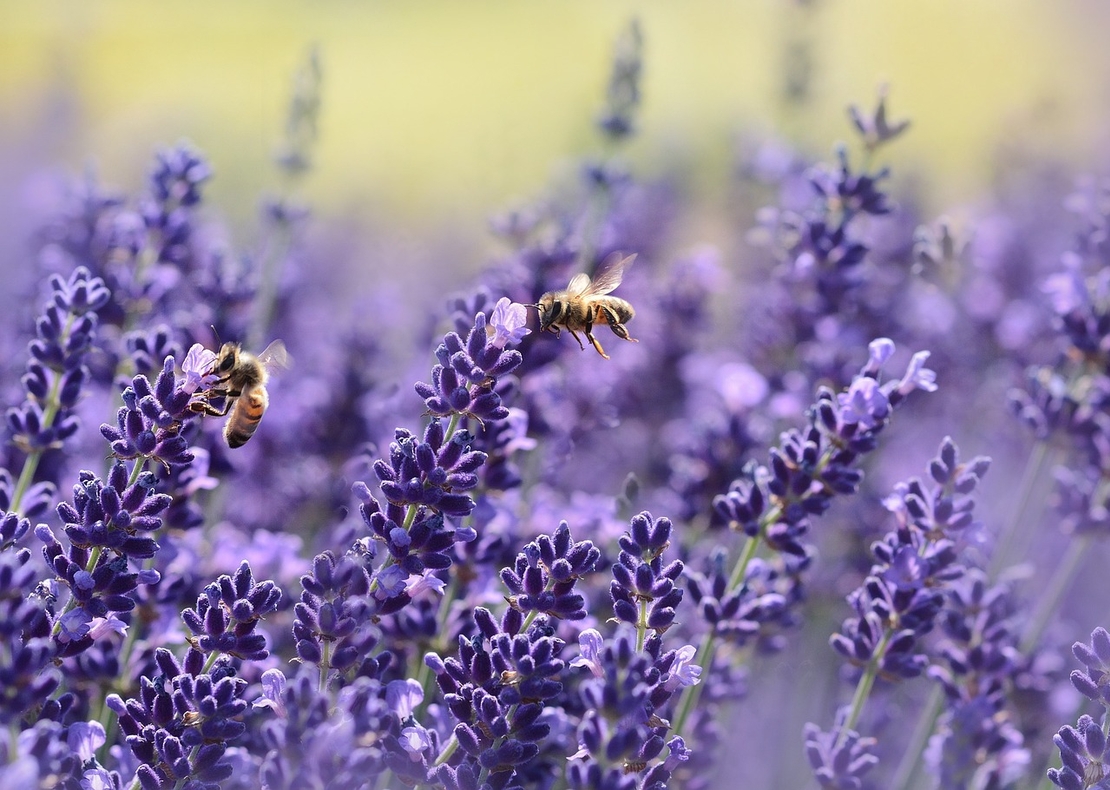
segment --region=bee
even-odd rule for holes
[[[610,359],[592,332],[594,324],[607,324],[618,337],[633,342],[639,342],[630,336],[624,325],[634,317],[635,312],[629,301],[608,295],[621,283],[624,271],[635,259],[635,254],[622,258],[619,253],[614,253],[603,262],[593,280],[585,273],[575,274],[565,290],[546,292],[535,306],[539,312],[540,331],[547,331],[559,336],[562,328],[567,329],[578,342],[581,348],[586,348],[576,331],[582,331],[599,354],[606,359]]]
[[[270,372],[287,367],[290,360],[283,342],[277,339],[258,355],[243,351],[239,343],[225,342],[207,374],[218,376],[215,385],[204,393],[204,397],[192,405],[193,410],[212,416],[228,416],[224,429],[224,437],[230,449],[240,447],[251,438],[268,406],[269,398],[266,386]],[[213,397],[223,399],[222,408],[212,406],[207,400]]]

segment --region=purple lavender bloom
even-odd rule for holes
[[[475,316],[474,324],[464,340],[454,332],[449,332],[435,352],[439,363],[432,368],[432,385],[421,382],[416,384],[416,392],[424,399],[427,409],[435,416],[451,416],[458,415],[472,418],[481,423],[506,418],[507,412],[494,390],[497,379],[510,373],[520,365],[523,359],[520,353],[495,344],[487,331],[487,318],[482,312]],[[494,337],[498,336],[495,328]]]
[[[190,463],[193,459],[187,440],[182,434],[183,423],[196,417],[198,413],[189,408],[193,393],[185,388],[193,377],[187,376],[186,381],[179,385],[174,370],[174,358],[167,357],[153,387],[145,376],[136,376],[122,394],[124,405],[117,413],[117,426],[102,424],[101,433],[109,443],[116,458],[128,459],[156,460],[167,469]]]
[[[195,608],[187,608],[182,613],[182,618],[194,637],[190,642],[194,648],[206,653],[226,654],[243,660],[260,661],[269,656],[264,635],[256,630],[262,618],[276,610],[281,599],[281,590],[271,581],[255,582],[250,565],[245,560],[233,576],[223,575],[207,586],[197,600]]]
[[[761,536],[775,550],[804,557],[807,549],[801,539],[808,530],[810,518],[827,510],[834,496],[856,493],[863,478],[862,472],[855,468],[861,456],[876,449],[878,436],[889,421],[894,410],[914,388],[927,389],[930,371],[922,367],[924,358],[916,354],[905,379],[879,385],[874,377],[879,374],[875,363],[890,356],[885,349],[888,341],[877,341],[868,364],[846,391],[836,395],[826,388],[819,389],[816,401],[807,414],[809,426],[806,431],[791,430],[782,435],[781,447],[771,449],[769,468],[749,466],[744,476],[733,483],[728,493],[713,500],[715,509],[731,528],[752,537]]]
[[[50,568],[69,589],[71,597],[64,615],[55,621],[54,632],[60,655],[77,655],[93,643],[93,634],[88,627],[94,619],[131,611],[136,606],[137,586],[156,584],[161,576],[155,569],[134,571],[129,566],[129,559],[152,558],[158,549],[157,543],[145,534],[159,529],[162,524],[159,515],[169,503],[169,497],[154,492],[154,476],[150,473],[140,474],[134,483],[128,484],[128,474],[122,463],[116,462],[106,484],[88,472],[81,472],[79,485],[74,487],[73,505],[60,503],[58,512],[70,543],[68,550],[62,546],[48,526],[41,524],[35,530],[36,537],[44,544],[43,554]]]
[[[10,725],[21,720],[25,713],[40,708],[59,686],[62,678],[54,663],[54,650],[50,637],[49,602],[39,595],[29,595],[28,591],[35,590],[38,579],[33,565],[29,563],[32,554],[26,549],[0,551],[0,644],[3,648],[0,652],[0,722]]]
[[[662,652],[660,636],[654,634],[646,641],[643,651],[638,651],[627,635],[620,635],[606,645],[598,654],[597,662],[603,673],[586,678],[578,688],[584,710],[578,730],[579,751],[572,757],[567,777],[570,788],[584,788],[601,786],[624,787],[621,777],[648,771],[650,776],[657,776],[656,767],[668,764],[667,760],[655,763],[663,750],[669,723],[660,715],[676,690],[693,683],[701,669],[688,664],[689,652],[686,648],[675,651]],[[676,758],[667,770],[673,770],[681,759]],[[684,745],[679,753],[686,755]]]
[[[891,124],[887,119],[886,110],[887,86],[880,86],[876,108],[870,115],[866,115],[857,107],[853,105],[848,108],[848,114],[868,151],[873,151],[901,135],[910,126],[910,122],[907,118]]]
[[[136,775],[143,789],[167,788],[177,785],[206,790],[215,790],[234,770],[225,758],[226,747],[245,732],[246,726],[238,719],[247,708],[247,702],[242,697],[248,683],[216,665],[210,673],[203,673],[204,654],[192,649],[180,664],[169,651],[160,648],[155,655],[161,675],[154,681],[142,676],[139,698],[124,700],[116,694],[107,696],[107,705],[119,716],[119,725],[133,754],[141,761]]]
[[[1110,763],[1110,743],[1098,722],[1088,715],[1082,715],[1075,727],[1063,726],[1053,740],[1059,750],[1063,766],[1059,769],[1049,769],[1048,778],[1053,784],[1066,790],[1086,790],[1091,787],[1103,790],[1110,785],[1110,778],[1103,779],[1104,766]]]
[[[574,590],[576,582],[593,572],[602,554],[590,541],[574,542],[567,522],[562,522],[551,536],[543,535],[526,545],[517,557],[513,568],[504,568],[500,573],[501,580],[510,593],[509,602],[512,607],[526,614],[543,613],[551,617],[569,620],[579,620],[586,617],[585,598]]]
[[[664,634],[674,622],[676,607],[682,602],[683,590],[675,584],[685,568],[679,559],[663,565],[662,555],[670,540],[672,524],[667,518],[655,519],[646,511],[631,519],[631,530],[620,538],[621,551],[612,569],[614,578],[609,587],[616,618],[632,625],[641,631],[649,628],[657,634]]]
[[[378,642],[379,634],[371,621],[377,612],[386,613],[371,594],[372,586],[365,556],[351,551],[337,560],[329,551],[315,557],[312,573],[302,576],[303,590],[300,601],[295,605],[293,630],[298,658],[305,663],[317,664],[323,674],[334,670],[341,674],[358,668]]]
[[[1084,665],[1085,670],[1074,670],[1071,674],[1071,682],[1078,691],[1089,699],[1110,707],[1110,664],[1110,633],[1105,629],[1100,627],[1091,632],[1090,645],[1079,642],[1074,642],[1072,649],[1077,660]]]
[[[549,735],[550,725],[540,720],[544,705],[562,692],[563,684],[557,679],[566,665],[559,655],[564,646],[563,641],[551,635],[546,617],[540,615],[525,631],[523,615],[510,607],[499,624],[487,609],[479,607],[474,610],[474,621],[479,633],[470,640],[460,636],[457,655],[445,658],[430,652],[425,658],[426,665],[434,672],[448,708],[457,721],[455,735],[476,775],[501,774],[504,779],[527,775],[528,764],[540,754],[539,743]],[[449,785],[460,780],[458,765],[438,769],[437,778]]]
[[[155,371],[166,357],[181,357],[181,346],[174,340],[172,330],[164,323],[150,329],[133,331],[124,336],[124,345],[136,374],[149,375]]]
[[[28,396],[24,404],[7,411],[8,428],[16,444],[26,453],[37,453],[58,446],[77,431],[78,422],[73,410],[90,373],[83,362],[94,341],[98,311],[107,303],[110,293],[100,278],[94,277],[83,267],[77,267],[67,280],[56,275],[51,278],[52,293],[45,311],[36,321],[37,338],[29,344],[30,359],[22,382]]]
[[[425,507],[431,508],[445,515],[459,517],[469,515],[473,507],[473,500],[463,492],[475,488],[479,481],[476,471],[486,460],[486,454],[470,450],[471,436],[466,430],[458,431],[447,441],[440,420],[432,420],[425,431],[422,442],[417,442],[414,436],[404,429],[398,429],[389,449],[389,464],[381,460],[374,463],[374,471],[380,482],[383,495],[391,505]]]

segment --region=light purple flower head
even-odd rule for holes
[[[406,581],[406,591],[413,600],[423,597],[430,597],[436,595],[442,595],[446,584],[430,569],[426,569],[420,574],[410,575]]]
[[[118,634],[125,637],[128,629],[128,624],[116,616],[115,612],[109,612],[106,617],[101,617],[93,618],[89,624],[89,636],[96,641],[112,633]]]
[[[419,762],[423,753],[432,745],[427,730],[419,726],[410,726],[402,729],[399,739],[400,744],[408,753],[410,759],[414,762]]]
[[[926,361],[931,353],[927,351],[921,351],[914,354],[908,367],[905,375],[899,384],[896,391],[905,396],[916,389],[932,392],[937,390],[935,371],[924,367]]]
[[[181,386],[182,390],[191,394],[199,390],[205,390],[215,384],[218,377],[210,371],[217,357],[216,353],[196,343],[189,349],[181,366],[184,382]]]
[[[867,430],[873,428],[890,413],[889,400],[876,380],[868,377],[859,377],[853,381],[847,392],[839,393],[837,397],[841,410],[841,417],[845,423],[857,423]]]
[[[501,348],[518,343],[532,331],[526,328],[527,316],[527,309],[524,305],[512,302],[506,297],[502,297],[496,304],[491,315],[486,329],[491,345]]]
[[[400,594],[405,590],[408,574],[397,565],[391,565],[379,570],[374,577],[378,585],[374,592],[375,596],[383,600]]]
[[[424,700],[424,690],[418,681],[409,678],[389,682],[386,687],[386,702],[390,709],[398,715],[399,719],[403,722],[410,717],[415,709]]]
[[[872,369],[876,371],[880,370],[895,352],[895,344],[890,338],[877,338],[870,343],[868,347],[869,356],[868,369]]]
[[[699,684],[702,667],[692,663],[696,653],[696,648],[691,645],[686,645],[676,650],[676,657],[669,676],[663,683],[668,690],[674,690],[680,686],[685,687]]]
[[[283,673],[277,669],[268,669],[261,676],[262,697],[253,702],[253,709],[270,709],[280,718],[286,718],[287,714],[284,699],[284,694],[287,682]]]
[[[595,628],[582,631],[579,637],[580,655],[569,662],[572,667],[584,667],[589,669],[595,676],[600,678],[604,676],[604,671],[600,661],[600,655],[604,647],[604,639]]]
[[[92,759],[97,751],[106,741],[106,736],[104,728],[99,722],[93,721],[89,722],[75,722],[68,727],[66,737],[68,747],[81,758],[82,762],[86,762]]]

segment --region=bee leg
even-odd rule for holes
[[[602,310],[605,316],[606,320],[614,334],[623,339],[632,342],[638,342],[638,340],[630,336],[626,327],[620,322],[619,318],[614,311],[604,306]]]
[[[205,400],[200,400],[189,404],[189,409],[194,412],[208,416],[224,416],[229,412],[234,400],[241,395],[241,390],[222,390],[217,389],[204,392]],[[206,397],[214,396],[226,398],[222,408],[213,407],[208,401]]]
[[[581,339],[575,331],[568,328],[568,330],[578,343],[580,347],[583,351],[585,347]],[[587,325],[586,333],[589,338],[589,325]]]
[[[225,416],[230,409],[230,402],[226,403],[223,409],[219,409],[210,405],[209,403],[203,401],[199,401],[189,405],[189,409],[193,412],[208,416]]]
[[[594,336],[592,332],[592,324],[588,323],[585,329],[585,333],[588,339],[595,349],[603,358],[608,359],[610,358],[604,351],[600,343]]]

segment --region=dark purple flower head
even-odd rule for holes
[[[476,472],[486,460],[486,454],[470,450],[471,436],[466,430],[456,431],[449,440],[445,439],[443,424],[435,419],[429,423],[421,442],[405,429],[398,429],[389,449],[389,463],[380,460],[374,463],[374,471],[380,482],[382,493],[390,504],[400,506],[424,506],[448,516],[467,516],[473,508],[473,501],[464,492],[477,487],[479,480]]]
[[[187,144],[181,143],[177,147],[159,151],[156,155],[155,166],[150,176],[151,195],[162,205],[192,206],[200,202],[200,185],[210,178],[211,170],[199,153],[193,150]]]
[[[934,373],[923,366],[929,352],[915,353],[903,378],[880,384],[877,378],[894,349],[889,339],[878,339],[871,344],[869,361],[847,389],[837,395],[825,387],[819,388],[816,401],[807,413],[809,425],[805,431],[792,430],[784,433],[779,447],[772,448],[768,467],[748,465],[743,476],[733,483],[728,493],[713,500],[716,511],[734,530],[761,537],[774,549],[801,557],[807,555],[803,539],[812,516],[825,512],[835,496],[856,493],[864,476],[858,468],[861,456],[876,449],[879,435],[905,397],[916,389],[935,391]]]
[[[1110,742],[1097,721],[1085,713],[1079,719],[1076,727],[1063,726],[1053,740],[1059,750],[1062,767],[1049,769],[1048,777],[1056,786],[1069,790],[1086,790],[1090,788],[1104,789],[1110,782],[1110,778],[1104,779],[1106,765],[1110,763]]]
[[[134,377],[132,384],[123,391],[124,406],[117,411],[117,426],[101,425],[101,433],[109,443],[116,459],[155,459],[167,469],[190,463],[193,458],[186,439],[182,434],[183,423],[198,416],[190,407],[193,391],[187,388],[196,380],[189,372],[180,383],[175,374],[173,357],[167,357],[153,385],[144,375]]]
[[[878,762],[878,757],[873,753],[877,743],[874,738],[861,737],[859,733],[850,730],[842,734],[843,725],[839,724],[828,732],[823,732],[815,724],[807,724],[805,728],[805,744],[806,754],[818,784],[831,790],[859,790],[864,787],[863,778]]]
[[[28,398],[21,406],[7,410],[8,428],[17,445],[28,454],[59,446],[77,431],[78,421],[73,412],[89,373],[84,360],[93,343],[97,324],[97,311],[107,303],[110,293],[100,278],[92,277],[87,268],[77,267],[67,280],[55,274],[51,279],[52,295],[43,313],[36,321],[36,338],[28,344],[30,358],[22,382]]]
[[[519,351],[505,349],[506,341],[501,338],[505,334],[513,335],[517,328],[510,312],[499,316],[497,320],[513,322],[494,326],[492,332],[487,332],[487,320],[484,313],[476,314],[473,326],[464,340],[455,332],[448,332],[436,352],[438,363],[432,368],[432,384],[416,383],[416,389],[431,414],[442,417],[459,415],[475,419],[480,423],[504,419],[508,413],[494,389],[497,379],[510,373],[520,365],[523,359]]]
[[[674,623],[676,607],[682,602],[683,590],[675,584],[685,568],[679,559],[664,565],[662,559],[663,551],[669,544],[672,525],[669,519],[663,518],[656,520],[646,511],[632,518],[630,531],[620,538],[621,551],[612,569],[614,579],[609,586],[616,618],[640,629],[650,629],[658,634],[664,633]]]
[[[901,135],[910,126],[910,121],[906,119],[891,123],[887,120],[886,110],[887,86],[883,85],[878,92],[878,101],[875,109],[870,115],[866,115],[855,104],[848,107],[848,115],[868,150],[872,151]]]
[[[276,610],[281,598],[281,590],[271,581],[255,582],[249,562],[243,561],[234,576],[223,575],[207,586],[197,600],[195,608],[187,608],[182,613],[182,618],[193,635],[191,645],[205,653],[222,653],[246,660],[261,661],[269,655],[264,635],[257,631],[257,626],[262,619]]]
[[[514,567],[502,569],[500,577],[510,593],[509,602],[512,607],[526,614],[540,612],[556,618],[571,620],[586,618],[585,598],[574,590],[576,583],[594,570],[601,554],[591,541],[574,542],[567,522],[561,522],[551,537],[543,535],[526,545],[517,556]]]
[[[143,788],[192,787],[198,790],[218,787],[231,776],[233,769],[226,756],[227,747],[244,733],[246,728],[241,719],[249,704],[242,698],[248,683],[219,665],[210,672],[203,673],[204,654],[191,649],[180,664],[168,650],[157,649],[156,662],[160,675],[154,679],[142,677],[139,697],[126,700],[115,694],[107,696],[108,707],[117,714],[127,744],[140,763],[136,776]]]
[[[302,576],[303,591],[299,602],[295,605],[293,630],[298,657],[301,661],[318,665],[323,674],[333,670],[343,673],[360,665],[378,643],[379,633],[373,622],[374,618],[389,609],[380,605],[374,596],[367,555],[352,550],[338,559],[328,551],[314,558],[312,573]]]
[[[456,720],[455,735],[465,755],[464,761],[474,765],[479,775],[521,772],[540,752],[538,744],[550,734],[550,725],[539,718],[545,707],[563,691],[563,684],[558,679],[566,666],[560,655],[565,643],[551,634],[545,617],[541,616],[522,632],[523,617],[517,610],[509,608],[499,624],[486,608],[474,609],[474,621],[479,633],[470,639],[460,635],[457,654],[444,658],[432,652],[425,656],[425,663],[434,673],[448,709]]]
[[[1110,707],[1110,633],[1105,629],[1100,627],[1091,632],[1090,644],[1075,642],[1072,648],[1073,653],[1078,661],[1084,665],[1084,670],[1076,670],[1071,673],[1071,682],[1079,692],[1090,699]]]

